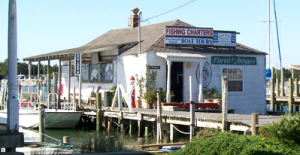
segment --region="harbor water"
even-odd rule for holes
[[[137,146],[137,135],[135,134],[130,135],[126,134],[122,134],[118,132],[114,131],[110,132],[102,131],[97,135],[96,131],[94,130],[88,130],[68,129],[45,129],[45,134],[50,137],[45,137],[45,142],[58,145],[63,139],[64,136],[69,136],[70,138],[70,144],[76,147],[80,147],[84,144],[86,144],[93,138],[100,137],[113,136],[116,142],[117,141],[121,141],[126,145],[133,146]],[[39,133],[38,129],[28,129],[20,128],[19,131],[24,133],[24,142],[39,142]],[[138,148],[134,148],[132,149],[136,149]]]

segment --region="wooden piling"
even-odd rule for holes
[[[298,78],[295,78],[294,82],[295,81],[294,83],[295,87],[294,93],[295,91],[294,95],[295,97],[299,97],[299,89]]]
[[[273,70],[274,66],[272,69],[272,74],[270,75],[272,75],[269,81],[270,83],[270,110],[273,111],[275,110],[275,100],[274,87],[274,83],[273,72],[274,68]]]
[[[145,138],[138,138],[138,149],[141,150],[141,149],[140,145],[144,145],[145,143]]]
[[[149,128],[151,127],[145,126],[144,135],[146,137],[148,137],[149,133]]]
[[[101,93],[98,93],[97,91],[96,96],[96,107],[97,111],[96,116],[97,121],[96,122],[96,130],[98,133],[101,129],[102,121],[102,112],[101,97]]]
[[[91,148],[93,151],[97,150],[98,143],[98,139],[96,138],[91,138]]]
[[[276,82],[275,91],[276,96],[280,96],[279,89],[279,80],[280,79],[276,78]]]
[[[193,134],[194,132],[193,131],[195,124],[195,102],[191,101],[190,102],[190,135],[189,139],[190,137],[190,141],[192,141]]]
[[[259,124],[259,117],[258,113],[252,113],[251,116],[251,125],[252,135],[257,135],[257,130],[256,125]]]
[[[281,95],[279,96],[285,96],[284,87],[284,71],[282,67],[281,70],[281,79],[280,83],[281,87],[280,89],[281,91],[280,90]]]
[[[39,136],[40,142],[44,142],[45,138],[44,133],[45,135],[45,113],[44,108],[42,104],[39,104]]]
[[[288,84],[289,92],[288,101],[289,113],[292,113],[293,111],[293,105],[292,107],[293,103],[293,83],[291,78],[289,78],[289,86]]]
[[[106,151],[109,152],[113,152],[115,149],[115,144],[114,137],[112,136],[107,136],[105,139],[107,145],[106,146]]]
[[[130,120],[129,123],[130,123],[129,130],[129,134],[135,134],[136,133],[137,123],[135,120]]]
[[[141,120],[138,121],[138,137],[142,137],[144,129],[143,126],[143,114],[139,114],[141,115]]]
[[[227,76],[222,76],[222,132],[226,132],[224,131],[228,130],[227,124],[228,108],[228,80]]]
[[[70,145],[70,137],[68,136],[63,136],[63,145]]]
[[[173,142],[177,140],[178,138],[178,131],[173,127],[178,127],[178,126],[174,124],[170,124],[170,142]]]

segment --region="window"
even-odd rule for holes
[[[88,82],[89,80],[89,64],[82,64],[81,73],[82,82]]]
[[[104,82],[113,82],[113,64],[111,63],[101,63],[102,78],[101,81]]]
[[[88,81],[93,82],[100,82],[100,64],[90,64],[90,80]]]
[[[228,91],[231,92],[238,92],[243,91],[243,69],[241,68],[223,68],[222,73],[223,76],[227,76],[228,78]]]
[[[95,64],[83,63],[82,66],[81,70],[81,74],[82,82],[87,83],[109,83],[113,82],[113,63],[111,62],[101,62],[97,64]],[[74,77],[74,65],[72,65],[72,71]],[[76,75],[77,77],[79,76],[77,75]]]

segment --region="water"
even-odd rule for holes
[[[86,131],[75,129],[45,129],[45,134],[61,141],[62,141],[64,135],[65,136],[69,136],[71,145],[79,147],[83,144],[87,144],[88,142],[91,138],[96,138],[97,134],[95,130],[84,130]],[[99,132],[101,133],[100,137],[110,136],[114,136],[115,137],[115,141],[123,141],[125,145],[132,146],[137,146],[137,135],[135,134],[131,135],[125,134],[123,135],[118,132],[112,132],[108,133],[104,131]],[[20,128],[19,131],[24,133],[24,141],[27,142],[39,142],[39,133],[38,129],[28,129]],[[57,141],[50,138],[46,137],[45,142],[49,143],[58,144],[61,143]]]

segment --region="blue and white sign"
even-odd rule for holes
[[[75,71],[75,75],[80,75],[81,73],[81,69],[82,65],[81,67],[82,59],[82,54],[81,53],[77,53],[75,54],[74,55],[74,63]]]
[[[228,47],[235,47],[236,45],[236,32],[218,32],[214,31],[213,40],[213,46]]]
[[[213,39],[211,38],[200,38],[184,37],[165,37],[165,45],[190,45],[207,46],[212,46],[213,44]]]

